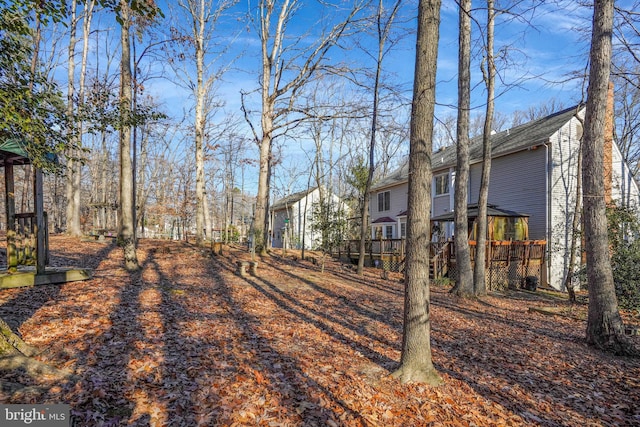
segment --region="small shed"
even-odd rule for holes
[[[505,209],[500,208],[495,205],[487,205],[487,239],[493,241],[523,241],[529,239],[528,225],[529,215]],[[470,204],[467,209],[468,221],[468,231],[470,240],[477,240],[477,230],[478,204]],[[454,211],[448,211],[450,212],[430,218],[434,222],[454,222]]]
[[[41,169],[34,167],[33,198],[33,212],[16,212],[14,166],[31,165],[32,161],[22,141],[15,139],[10,139],[0,143],[0,167],[4,168],[5,188],[6,238],[7,243],[6,252],[6,259],[7,265],[6,272],[0,274],[0,288],[18,287],[52,283],[58,283],[90,279],[90,274],[87,270],[72,268],[47,268],[49,247],[46,214],[44,210],[43,183],[43,173]]]

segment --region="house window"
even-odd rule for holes
[[[444,175],[439,175],[435,177],[435,194],[436,196],[440,195],[444,195],[449,193],[449,175],[447,174],[442,174]]]
[[[404,222],[400,224],[400,238],[406,238],[406,222],[405,224]]]
[[[388,225],[388,226],[385,227],[385,238],[388,239],[392,239],[393,237],[393,226]]]
[[[383,211],[387,211],[390,210],[390,193],[391,192],[388,191],[384,192],[378,193],[378,210],[379,212]]]

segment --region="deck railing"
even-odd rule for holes
[[[391,255],[391,254],[403,256],[404,258],[405,250],[405,245],[406,239],[378,239],[374,240],[365,240],[365,254],[378,256],[382,254]],[[339,250],[341,254],[346,254],[349,256],[353,254],[357,255],[360,251],[360,240],[346,240]]]
[[[492,262],[501,262],[522,261],[524,262],[533,260],[540,261],[544,261],[546,249],[546,240],[528,240],[524,241],[486,241],[486,256],[485,258],[487,265]],[[469,240],[471,259],[474,263],[477,242]],[[451,259],[455,259],[455,247],[453,247]]]
[[[430,242],[430,251],[431,259],[430,264],[431,274],[433,278],[438,278],[445,277],[449,270],[452,247],[453,247],[453,242],[449,241],[445,241],[441,242]]]
[[[487,250],[485,259],[490,275],[506,275],[511,282],[518,280],[531,274],[540,275],[540,265],[545,264],[546,248],[546,240],[528,240],[526,241],[487,241],[486,246]],[[375,260],[381,261],[383,268],[386,268],[384,259],[394,259],[399,271],[403,270],[406,251],[406,239],[378,239],[376,240],[367,240],[365,246],[365,256],[373,265]],[[429,255],[431,262],[431,271],[432,277],[443,277],[455,269],[456,259],[456,249],[453,241],[439,241],[429,243]],[[340,251],[340,256],[345,256],[353,260],[359,256],[360,240],[350,240],[345,242]],[[475,263],[475,241],[469,241],[471,261]],[[518,279],[513,279],[515,272],[517,272]],[[501,273],[507,268],[508,273]]]

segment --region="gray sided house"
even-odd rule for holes
[[[320,245],[321,233],[312,229],[314,207],[320,200],[320,191],[317,187],[306,191],[295,193],[275,201],[271,207],[270,226],[271,246],[274,248],[301,249],[304,241],[304,249],[314,249]],[[330,195],[332,202],[343,210],[347,210],[347,205],[337,196],[325,190],[325,195]]]
[[[561,290],[567,273],[571,241],[571,226],[575,208],[577,183],[579,143],[583,129],[580,121],[584,116],[584,107],[573,107],[492,135],[492,162],[488,203],[502,209],[528,214],[528,228],[529,240],[547,240],[547,262],[540,283]],[[408,164],[388,176],[372,188],[370,208],[372,238],[400,238],[405,237],[408,181]],[[619,206],[637,207],[640,194],[638,187],[615,141],[611,136],[605,144],[605,173],[608,199]],[[454,191],[456,156],[456,146],[449,146],[433,153],[432,160],[433,177],[432,188],[432,217],[441,217],[454,209]],[[471,139],[470,154],[469,204],[477,203],[480,184],[482,153],[482,137]],[[453,223],[438,224],[444,237],[450,238],[453,233]]]

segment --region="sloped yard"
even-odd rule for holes
[[[257,277],[241,278],[235,274],[235,260],[248,258],[247,252],[229,248],[221,257],[180,242],[141,241],[139,257],[144,270],[132,275],[120,268],[121,251],[114,245],[53,236],[54,263],[94,268],[94,278],[89,281],[0,291],[0,314],[28,343],[42,350],[39,360],[73,371],[77,377],[62,382],[42,377],[36,380],[17,372],[1,372],[3,403],[69,403],[78,426],[258,426],[407,426],[411,425],[468,426],[508,425],[579,426],[640,425],[640,360],[614,357],[588,348],[583,341],[585,320],[530,311],[530,307],[563,306],[563,301],[520,293],[488,297],[478,301],[459,301],[438,286],[432,289],[432,336],[434,360],[446,383],[439,388],[400,384],[388,376],[399,361],[402,329],[403,288],[396,275],[384,281],[374,269],[359,277],[340,263],[329,263],[323,275],[313,263],[276,255],[260,261]],[[11,393],[17,383],[33,387]]]

